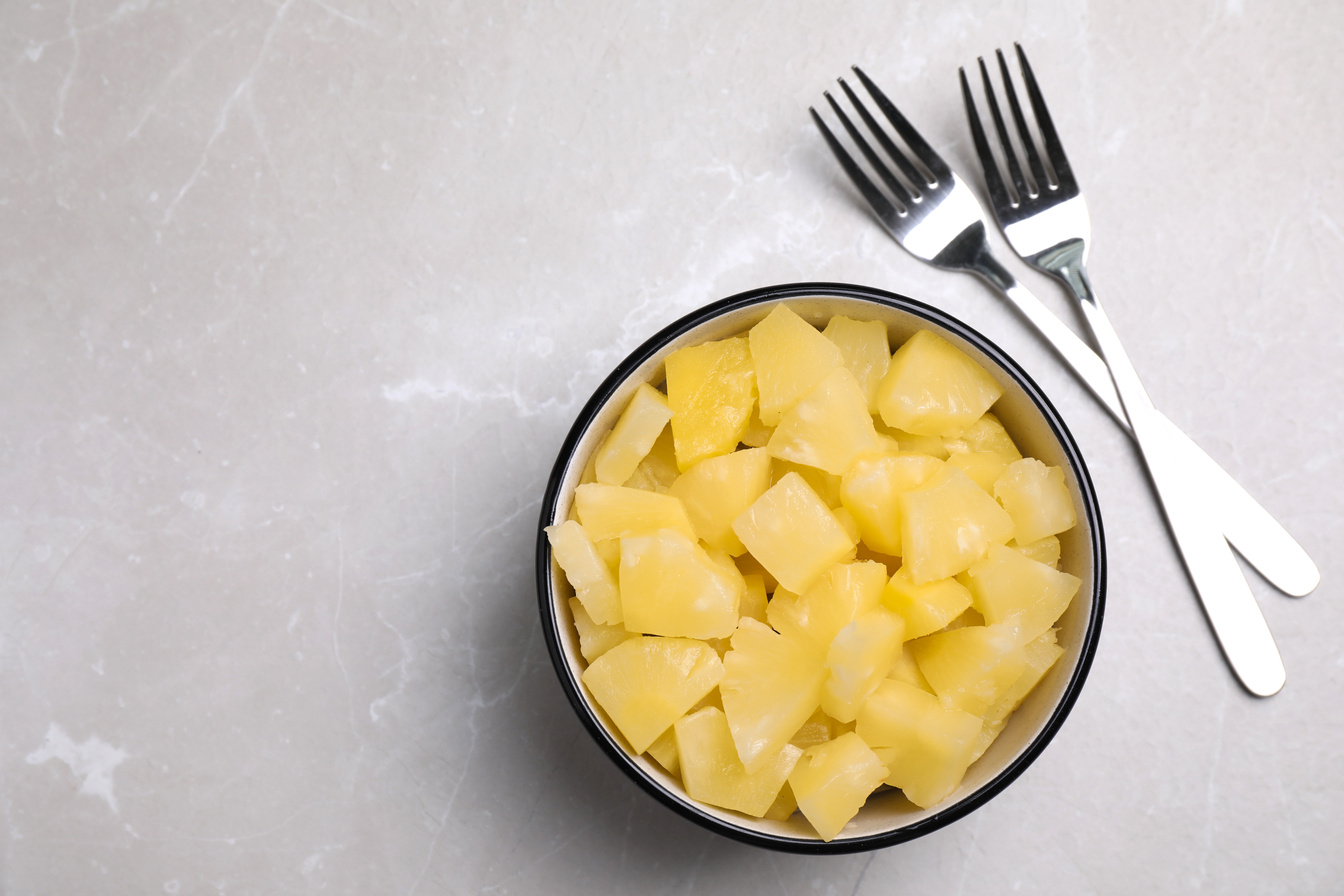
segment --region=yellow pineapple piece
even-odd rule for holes
[[[989,624],[1004,623],[1017,628],[1022,643],[1035,639],[1052,626],[1064,612],[1082,584],[1079,578],[1032,559],[1021,552],[1005,546],[992,545],[985,559],[967,569],[966,579],[975,607]]]
[[[890,365],[891,353],[886,327],[880,321],[856,321],[847,317],[838,315],[832,317],[823,331],[823,335],[832,341],[840,350],[844,365],[853,373],[863,392],[870,414],[876,415],[878,411],[876,399],[878,385]]]
[[[767,614],[768,598],[764,578],[761,574],[757,573],[743,574],[744,589],[739,602],[739,616],[749,617],[763,623],[767,622]]]
[[[988,451],[999,455],[1007,463],[1011,463],[1022,458],[1022,454],[996,415],[991,412],[986,412],[967,429],[956,437],[942,440],[950,453],[959,453]]]
[[[972,426],[1002,395],[1002,387],[983,367],[945,339],[929,330],[919,330],[894,353],[888,370],[878,387],[878,407],[883,420],[889,425],[919,435],[956,438]]]
[[[747,772],[738,756],[725,714],[715,707],[707,707],[678,719],[673,726],[682,779],[688,795],[695,800],[755,817],[763,817],[775,803],[784,784],[803,752],[800,748],[787,743],[764,760],[754,772]]]
[[[759,400],[759,416],[764,425],[772,427],[777,425],[785,412],[827,374],[842,364],[843,358],[837,346],[785,305],[779,305],[749,331],[750,357],[755,369]]]
[[[759,411],[759,405],[754,405],[752,413],[746,431],[740,439],[740,444],[753,448],[763,448],[768,442],[773,431],[773,427],[768,427],[760,420]]]
[[[733,451],[747,430],[756,400],[756,377],[746,337],[734,337],[727,339],[678,349],[665,360],[667,399],[673,411],[671,427],[678,466],[683,471],[704,458]]]
[[[602,445],[595,454],[594,467],[596,481],[603,484],[622,485],[633,475],[641,460],[649,453],[658,437],[666,427],[672,416],[672,411],[664,396],[651,385],[645,383],[640,385]]]
[[[677,775],[680,770],[680,764],[675,737],[675,724],[670,727],[651,743],[645,752],[670,774]]]
[[[614,646],[588,666],[581,679],[597,703],[608,716],[636,754],[642,753],[679,718],[719,684],[724,675],[725,666],[715,651],[702,641],[680,638],[636,637]]]
[[[837,721],[850,723],[856,719],[859,706],[889,674],[902,652],[904,621],[900,616],[882,606],[876,606],[857,616],[832,639],[825,661],[828,676],[823,686],[821,702],[822,709]]]
[[[572,519],[544,529],[554,557],[590,618],[599,625],[618,625],[624,621],[616,579],[585,527]]]
[[[630,631],[648,634],[703,639],[730,637],[737,625],[739,600],[746,583],[731,562],[719,563],[691,538],[676,530],[664,529],[648,535],[630,536],[622,539],[619,585],[625,627]]]
[[[972,625],[940,632],[909,642],[908,647],[926,679],[938,696],[956,707],[978,716],[1003,698],[1026,669],[1025,650],[1012,628],[1002,625],[976,626]]]
[[[734,520],[732,527],[747,549],[772,575],[782,585],[795,592],[803,591],[830,566],[852,554],[857,542],[844,528],[831,510],[799,475],[789,472]]]
[[[919,584],[956,575],[984,556],[990,544],[1004,544],[1014,536],[1012,520],[999,504],[964,473],[945,463],[928,481],[899,495],[898,502],[901,519],[902,559],[911,581]]]
[[[858,812],[869,796],[887,777],[888,769],[858,734],[850,732],[825,743],[809,747],[798,761],[788,779],[799,808],[823,840],[829,841],[835,838]]]
[[[1022,674],[995,704],[986,709],[982,717],[989,721],[1006,719],[1022,702],[1035,687],[1064,652],[1057,642],[1057,630],[1050,629],[1024,646],[1025,669]]]
[[[577,598],[570,598],[567,603],[571,611],[580,640],[580,651],[586,662],[590,663],[617,644],[634,636],[620,624],[608,625],[595,623]]]
[[[734,556],[744,553],[746,549],[732,529],[732,522],[770,487],[771,460],[765,449],[738,450],[729,454],[707,458],[693,465],[674,481],[668,489],[669,494],[681,500],[698,536],[711,546]]]
[[[918,665],[910,651],[903,649],[888,675],[889,678],[903,682],[932,694],[934,693],[933,689],[919,669]]]
[[[676,497],[640,489],[594,483],[577,486],[573,504],[579,521],[594,541],[647,534],[663,529],[674,529],[694,539],[697,535],[684,507]]]
[[[1063,649],[1056,643],[1056,630],[1052,629],[1025,646],[1026,667],[1021,676],[1003,696],[983,713],[984,722],[973,756],[973,761],[981,756],[1005,726],[1008,717],[1021,703],[1063,653]]]
[[[770,820],[783,821],[791,817],[798,810],[798,804],[786,779],[782,786],[776,800],[766,812],[763,817]]]
[[[848,726],[842,725],[819,708],[798,730],[789,741],[793,745],[803,749],[831,740],[846,730],[852,730],[852,725]]]
[[[995,484],[1008,468],[1009,464],[1001,455],[992,451],[970,451],[966,452],[952,452],[946,462],[961,470],[986,492],[993,495]]]
[[[1075,509],[1061,468],[1047,465],[1036,459],[1024,458],[1010,464],[994,485],[993,493],[1014,521],[1015,537],[1022,542],[1031,542],[1071,529],[1076,523]]]
[[[883,592],[882,603],[905,620],[905,639],[914,639],[941,630],[972,605],[972,597],[968,588],[954,578],[939,579],[919,584],[914,584],[903,566],[892,575]]]
[[[747,772],[755,772],[785,745],[819,707],[824,677],[823,656],[811,643],[800,637],[781,634],[751,618],[742,618],[731,640],[731,648],[723,659],[724,675],[719,688],[723,706],[738,754]]]
[[[883,681],[860,709],[855,731],[879,756],[889,771],[885,783],[900,788],[911,802],[922,808],[932,807],[950,795],[960,783],[970,762],[982,725],[980,718],[959,709],[944,706],[938,697],[908,683],[889,678]]]
[[[796,463],[779,458],[773,458],[771,466],[771,485],[776,484],[783,478],[791,473],[798,475],[812,488],[827,506],[833,509],[840,507],[841,476],[827,472],[816,467]]]
[[[1016,540],[1008,542],[1008,546],[1022,553],[1036,561],[1057,569],[1061,558],[1061,542],[1057,536],[1052,535],[1023,545]]]
[[[906,452],[870,454],[856,458],[842,475],[840,487],[840,504],[853,515],[863,542],[874,551],[893,556],[901,556],[899,495],[925,482],[938,470],[942,462],[931,456]]]
[[[945,439],[936,436],[926,436],[913,434],[887,425],[878,417],[874,422],[880,437],[890,439],[897,443],[897,450],[910,453],[927,455],[945,461],[950,455]]]
[[[874,560],[832,564],[802,595],[779,588],[767,606],[767,622],[779,632],[807,640],[823,657],[837,634],[859,616],[879,606],[887,578],[885,567]]]
[[[622,484],[627,487],[662,493],[668,491],[669,487],[680,474],[675,455],[671,428],[666,426],[655,440],[650,450],[638,464],[630,477]]]
[[[770,456],[818,468],[840,476],[857,456],[878,451],[882,448],[860,384],[846,367],[836,367],[783,414],[767,445]]]

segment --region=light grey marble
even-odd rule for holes
[[[1095,2],[629,3],[73,0],[0,4],[0,890],[7,894],[171,893],[1335,894],[1344,879],[1343,415],[1344,7],[1334,2]],[[702,832],[642,794],[603,757],[564,701],[540,634],[531,561],[541,490],[571,419],[606,372],[649,334],[699,305],[747,288],[798,279],[857,282],[899,291],[952,311],[1016,354],[1061,408],[1088,456],[1103,505],[1111,565],[1108,617],[1091,679],[1063,731],[1026,775],[978,813],[925,839],[875,853],[826,859],[771,854]],[[1221,662],[1129,443],[1007,307],[975,281],[922,266],[873,226],[805,114],[849,64],[862,63],[957,166],[973,171],[955,69],[1017,39],[1030,51],[1093,212],[1092,276],[1157,403],[1280,517],[1320,563],[1324,584],[1296,601],[1251,578],[1289,669],[1286,689],[1267,701],[1247,697]],[[1079,323],[1058,287],[1028,273],[1023,277],[1059,313]]]

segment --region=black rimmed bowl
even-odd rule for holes
[[[540,529],[568,519],[573,495],[588,459],[640,383],[663,384],[663,360],[678,348],[745,333],[780,302],[820,327],[835,314],[886,323],[893,347],[920,329],[932,329],[979,361],[1005,390],[993,409],[1023,453],[1063,469],[1078,512],[1078,525],[1061,536],[1061,567],[1082,579],[1082,586],[1058,625],[1063,655],[1018,709],[985,754],[971,766],[958,789],[938,806],[920,810],[895,790],[875,793],[842,834],[828,842],[821,840],[799,813],[784,821],[759,819],[695,802],[687,796],[678,777],[670,775],[647,756],[635,756],[580,682],[585,665],[567,601],[573,594],[553,560],[545,533],[538,529],[537,572],[541,620],[548,648],[568,700],[601,749],[644,790],[679,814],[712,831],[757,846],[796,853],[840,854],[886,847],[939,829],[977,809],[1013,782],[1044,749],[1066,719],[1084,683],[1098,643],[1104,608],[1105,560],[1101,521],[1095,492],[1080,451],[1057,411],[1024,370],[1000,348],[964,323],[926,304],[889,292],[845,284],[805,283],[755,289],[705,306],[659,331],[616,367],[582,409],[561,448],[542,503]]]

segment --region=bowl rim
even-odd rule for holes
[[[900,294],[872,287],[836,282],[797,282],[755,288],[703,305],[662,328],[624,358],[600,384],[578,414],[560,448],[541,503],[536,546],[537,589],[544,639],[562,688],[584,727],[608,756],[644,791],[686,819],[737,841],[782,852],[837,855],[877,849],[909,841],[949,825],[979,808],[1017,779],[1053,739],[1074,706],[1094,660],[1103,621],[1107,575],[1102,521],[1096,490],[1079,447],[1057,409],[1028,373],[997,344],[964,322],[935,307]],[[1082,513],[1088,521],[1092,556],[1091,603],[1078,662],[1041,731],[1019,755],[977,791],[933,814],[887,832],[828,841],[779,836],[732,825],[669,793],[662,784],[648,775],[610,734],[584,698],[580,684],[571,673],[560,640],[551,581],[551,552],[544,528],[551,523],[571,456],[592,422],[628,376],[682,334],[727,313],[774,301],[828,297],[855,299],[887,305],[922,318],[967,340],[1006,371],[1022,388],[1041,413],[1075,471],[1083,501]]]

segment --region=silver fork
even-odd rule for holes
[[[975,196],[861,70],[853,70],[909,151],[899,149],[842,79],[839,84],[891,162],[879,156],[829,92],[825,97],[847,132],[889,192],[875,185],[813,108],[810,114],[843,168],[889,233],[912,254],[938,267],[976,274],[1010,299],[1127,430],[1128,420],[1106,365],[1089,347],[1040,303],[992,254],[986,238],[986,217]],[[1161,418],[1191,465],[1201,468],[1201,481],[1217,484],[1226,532],[1245,557],[1278,587],[1290,593],[1307,593],[1320,577],[1310,558],[1267,512],[1178,429]]]
[[[997,52],[1000,74],[1019,142],[1015,147],[1001,113],[983,57],[978,61],[988,106],[1011,185],[1004,181],[976,107],[964,69],[959,76],[974,141],[996,217],[1011,246],[1027,262],[1061,280],[1079,301],[1087,324],[1106,363],[1171,530],[1213,630],[1231,666],[1250,691],[1263,696],[1278,692],[1285,680],[1284,667],[1265,620],[1227,542],[1219,531],[1216,506],[1209,501],[1206,479],[1189,465],[1171,436],[1173,427],[1157,413],[1119,338],[1090,284],[1086,264],[1091,231],[1087,207],[1020,44],[1016,51],[1045,157],[1041,156],[1020,104],[1002,51]]]

